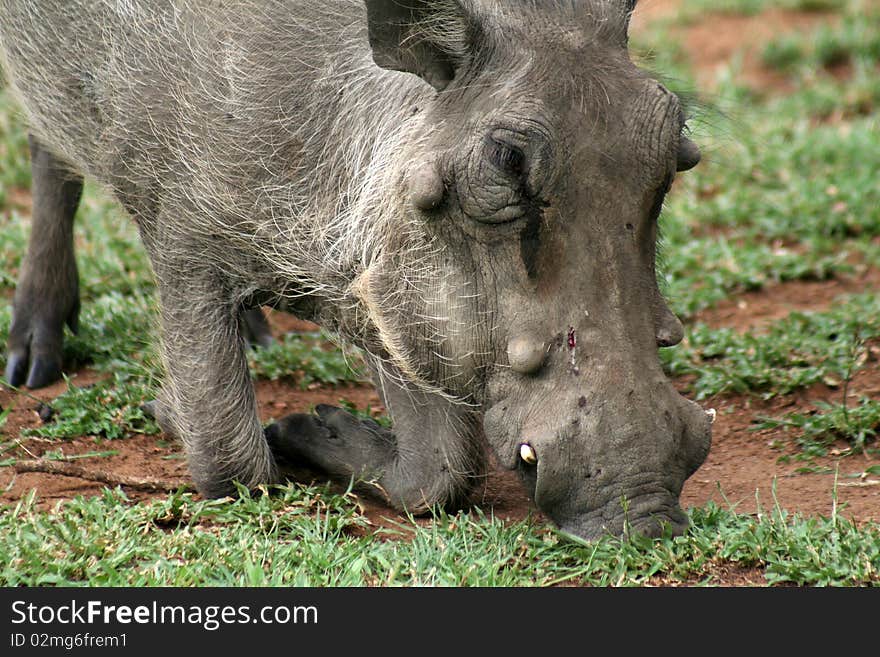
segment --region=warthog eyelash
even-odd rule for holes
[[[505,172],[516,175],[520,175],[524,172],[525,156],[521,150],[508,144],[489,138],[487,145],[487,156],[494,166]]]

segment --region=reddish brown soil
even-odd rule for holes
[[[710,94],[716,89],[719,74],[728,67],[732,67],[733,79],[759,93],[788,93],[795,90],[795,82],[785,74],[762,65],[761,58],[763,50],[768,41],[794,33],[809,34],[822,25],[832,25],[840,21],[839,15],[822,11],[800,11],[780,9],[769,9],[754,15],[744,15],[717,13],[687,25],[673,27],[673,34],[679,37],[696,72],[697,85],[701,93]],[[637,32],[656,20],[675,17],[686,3],[682,0],[641,0],[632,22],[632,29]],[[845,78],[851,74],[851,67],[844,62],[829,69],[834,76]],[[865,3],[872,8],[880,5],[876,0]]]
[[[786,92],[793,90],[792,81],[786,76],[761,65],[761,54],[766,42],[792,32],[810,32],[821,25],[837,21],[836,17],[818,12],[802,12],[774,9],[752,16],[726,15],[715,16],[711,21],[702,21],[679,31],[683,38],[688,52],[693,54],[692,61],[697,71],[698,88],[710,91],[714,88],[719,72],[729,65],[736,63],[741,67],[736,78],[739,82],[759,91]],[[739,63],[734,60],[738,57],[742,58]]]
[[[817,401],[842,401],[843,389],[824,385],[768,401],[755,397],[728,396],[705,401],[703,406],[718,409],[713,441],[707,461],[687,482],[681,497],[683,507],[700,506],[712,501],[744,513],[768,513],[777,505],[789,512],[810,516],[836,513],[859,522],[880,520],[880,476],[864,475],[867,467],[880,465],[878,455],[840,456],[844,452],[810,462],[820,473],[802,474],[796,471],[806,464],[795,459],[781,463],[780,456],[798,454],[792,436],[784,431],[753,430],[757,417],[812,410]],[[764,40],[782,30],[804,29],[829,18],[824,15],[774,11],[755,17],[717,17],[679,30],[704,80],[710,83],[718,68],[730,61],[734,53],[746,47],[743,71],[745,78],[759,87],[785,91],[787,82],[762,69],[757,55]],[[731,327],[740,331],[759,331],[769,322],[795,311],[823,310],[840,294],[878,288],[880,272],[866,267],[857,276],[820,282],[793,282],[736,297],[696,318],[713,326]],[[116,456],[82,459],[80,465],[126,475],[188,481],[179,446],[164,436],[135,436],[122,440],[101,442],[89,436],[59,444],[29,438],[0,457],[32,458],[59,447],[66,456],[99,450],[117,450]],[[263,419],[279,418],[291,412],[305,411],[318,402],[335,404],[342,398],[379,412],[383,408],[371,387],[318,388],[303,391],[285,383],[259,382],[256,389]],[[43,508],[74,496],[99,494],[101,487],[89,481],[44,474],[15,474],[10,467],[0,468],[0,503],[14,503],[34,488]],[[517,519],[537,514],[513,475],[493,468],[475,502],[502,518]],[[0,407],[12,409],[2,433],[17,437],[21,428],[41,425],[36,409],[39,400],[51,400],[66,389],[61,383],[25,396],[0,388]],[[880,396],[880,368],[875,351],[847,388],[851,404],[861,395]],[[763,583],[761,571],[739,570],[729,564],[719,564],[715,578],[729,585],[750,585]],[[633,28],[675,10],[682,0],[642,0]],[[269,318],[275,334],[315,327],[276,312]],[[365,511],[377,525],[400,519],[393,511],[373,501],[364,500]],[[86,385],[97,380],[92,371],[75,372],[74,385]],[[147,498],[148,494],[129,492],[133,499]],[[656,585],[674,584],[657,578]]]
[[[855,273],[830,280],[816,281],[794,281],[757,291],[744,293],[734,298],[725,300],[712,309],[700,313],[695,319],[717,328],[734,328],[743,332],[759,332],[770,323],[783,318],[794,312],[819,312],[827,310],[840,294],[855,294],[880,289],[880,270],[859,264]]]

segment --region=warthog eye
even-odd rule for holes
[[[486,156],[493,165],[500,170],[511,175],[518,176],[524,172],[525,158],[523,152],[518,148],[491,137],[487,139],[486,152]]]

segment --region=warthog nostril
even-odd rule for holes
[[[540,369],[543,364],[547,351],[547,345],[540,340],[527,336],[518,336],[513,338],[508,342],[507,351],[508,358],[511,369],[521,374],[531,374]]]
[[[522,443],[519,449],[520,457],[526,464],[531,465],[535,465],[538,459],[536,452],[530,444],[526,443]]]

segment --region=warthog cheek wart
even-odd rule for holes
[[[532,374],[538,371],[542,367],[547,350],[546,346],[544,342],[535,338],[527,336],[516,336],[508,342],[507,353],[511,369],[516,372],[522,374]]]
[[[413,171],[409,181],[411,201],[416,208],[425,211],[436,209],[442,202],[445,194],[445,185],[435,163],[426,161]]]

